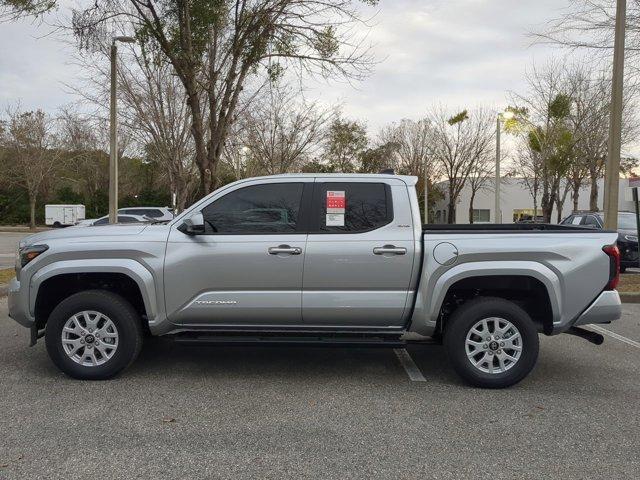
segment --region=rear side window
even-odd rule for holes
[[[583,225],[588,226],[592,226],[598,228],[600,228],[600,226],[595,216],[591,215],[590,215],[586,217],[584,223],[583,221]]]
[[[272,233],[296,233],[298,224],[298,218],[302,201],[303,183],[275,183],[250,186],[236,190],[218,199],[204,208],[202,212],[205,223],[205,234],[249,234]]]
[[[314,210],[316,230],[321,233],[361,233],[379,228],[393,221],[393,212],[390,187],[383,183],[338,182],[340,183],[317,183],[314,198]]]

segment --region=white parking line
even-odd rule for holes
[[[409,354],[406,349],[394,349],[395,353],[406,372],[411,381],[420,382],[426,382],[426,379]]]
[[[614,332],[608,330],[596,325],[589,325],[589,327],[599,333],[603,334],[618,340],[632,346],[640,349],[640,343],[618,334]]]

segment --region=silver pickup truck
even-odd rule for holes
[[[49,231],[28,237],[21,243],[16,262],[16,277],[9,286],[9,315],[31,331],[32,345],[44,335],[48,354],[58,367],[73,378],[104,379],[118,374],[138,356],[145,335],[170,335],[179,342],[217,344],[284,343],[397,347],[412,337],[443,343],[454,368],[469,384],[485,387],[506,387],[519,381],[531,371],[538,357],[538,334],[572,333],[598,344],[602,337],[579,326],[614,321],[622,314],[617,290],[619,259],[615,232],[553,225],[427,225],[423,230],[415,188],[416,178],[391,174],[371,175],[299,174],[246,179],[225,186],[207,196],[166,224],[119,225]]]

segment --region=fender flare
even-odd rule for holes
[[[419,293],[422,308],[417,308],[415,312],[422,318],[413,318],[412,323],[416,331],[428,333],[434,330],[445,298],[450,288],[459,281],[467,278],[493,276],[522,276],[531,277],[541,282],[544,286],[547,292],[552,311],[552,320],[554,324],[561,320],[562,312],[562,286],[560,277],[549,267],[541,263],[530,261],[492,261],[488,262],[469,262],[456,265],[450,268],[438,276],[426,282]]]
[[[136,282],[140,290],[149,322],[153,322],[158,313],[154,278],[151,272],[140,263],[130,259],[85,259],[83,260],[67,260],[51,263],[36,272],[31,278],[29,289],[29,310],[33,317],[35,313],[35,305],[39,289],[43,282],[58,275],[78,273],[118,273],[126,275]]]

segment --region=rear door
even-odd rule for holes
[[[66,225],[72,225],[75,223],[74,214],[74,207],[64,207],[63,210],[63,224]]]
[[[404,324],[403,315],[409,291],[415,251],[411,209],[407,187],[401,180],[378,181],[369,178],[338,181],[334,178],[318,178],[315,183],[310,226],[305,255],[303,290],[303,318],[305,325],[348,327],[396,327]]]

